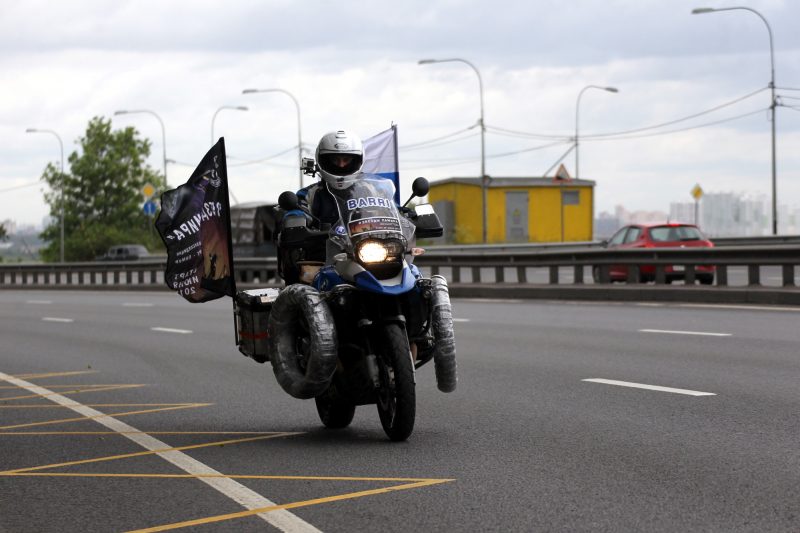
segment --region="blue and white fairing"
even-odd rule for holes
[[[404,259],[414,240],[415,226],[401,215],[394,201],[395,187],[391,181],[371,174],[363,174],[345,188],[339,190],[329,189],[337,204],[340,219],[331,230],[328,245],[328,264],[319,271],[312,285],[322,293],[345,283],[370,292],[385,294],[401,294],[413,289],[416,281],[421,276],[417,268]]]

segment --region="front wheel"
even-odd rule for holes
[[[403,327],[397,324],[388,324],[383,328],[380,346],[381,355],[378,359],[380,374],[380,388],[378,392],[377,408],[384,431],[392,441],[402,441],[408,439],[414,428],[416,403],[415,392],[414,369],[407,336]]]

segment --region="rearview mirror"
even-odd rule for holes
[[[423,177],[417,177],[412,184],[412,189],[414,196],[422,197],[428,194],[429,190],[429,183],[427,179]]]
[[[281,208],[288,211],[299,209],[299,201],[297,196],[294,192],[290,191],[285,191],[281,193],[278,199],[278,203]]]
[[[422,197],[428,194],[429,190],[429,183],[427,179],[423,177],[417,177],[412,184],[412,195],[403,205],[404,208],[414,197]]]

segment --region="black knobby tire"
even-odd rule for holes
[[[713,285],[714,281],[714,274],[710,274],[712,275],[703,275],[698,277],[700,284],[705,285]]]
[[[416,405],[414,371],[407,335],[403,327],[398,324],[387,324],[383,329],[380,344],[381,355],[379,363],[381,387],[378,393],[378,400],[377,404],[380,420],[386,434],[393,441],[402,441],[407,439],[413,431]]]
[[[270,358],[276,378],[282,388],[293,397],[301,399],[309,399],[321,395],[329,386],[337,364],[337,341],[334,321],[329,307],[314,288],[306,285],[295,284],[286,288],[280,293],[271,310],[268,327],[270,342]]]
[[[337,394],[333,386],[328,389],[322,395],[315,397],[316,408],[321,421],[325,427],[332,429],[340,429],[349,426],[353,419],[356,407],[353,403],[343,398]]]
[[[432,290],[431,303],[432,325],[435,347],[433,356],[437,386],[441,392],[451,392],[456,389],[457,378],[456,350],[453,325],[452,311],[447,283],[444,277],[438,276],[432,276]]]

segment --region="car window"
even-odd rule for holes
[[[627,227],[620,230],[609,240],[608,245],[618,245],[622,243],[624,239],[626,232],[628,228]]]
[[[704,237],[696,227],[690,226],[658,226],[650,229],[650,238],[656,242],[668,242],[687,241],[704,240]]]
[[[628,231],[624,239],[624,243],[630,243],[636,241],[642,233],[642,229],[639,227],[631,227]]]

